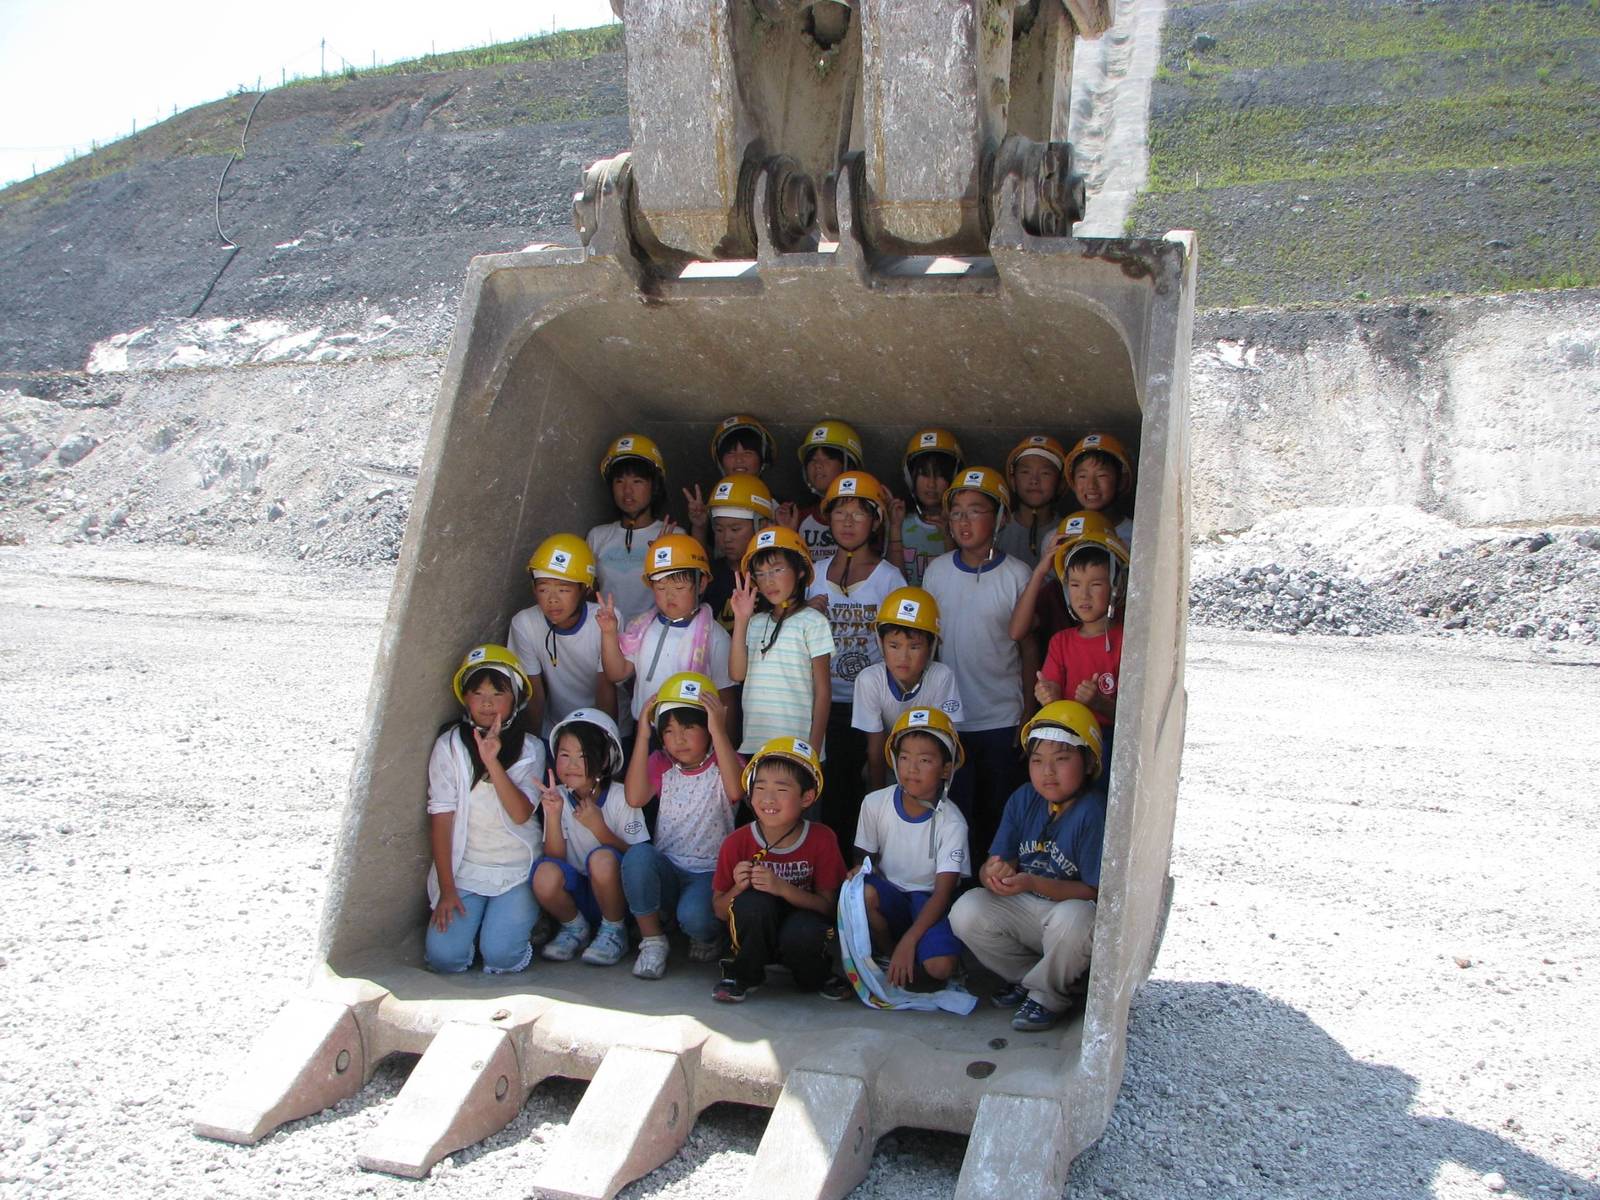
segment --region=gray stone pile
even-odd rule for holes
[[[1357,579],[1308,567],[1286,567],[1274,561],[1263,565],[1232,569],[1192,580],[1190,592],[1191,620],[1197,624],[1290,634],[1309,633],[1358,636],[1414,630],[1416,623],[1407,613]]]

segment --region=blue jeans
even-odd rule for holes
[[[458,893],[466,915],[455,912],[446,931],[440,932],[430,918],[426,931],[425,954],[427,964],[436,971],[454,973],[464,972],[473,964],[475,943],[482,956],[485,971],[511,972],[523,969],[531,959],[530,934],[540,911],[530,887],[524,882],[497,896],[487,897],[466,890]]]
[[[636,916],[673,912],[680,927],[695,941],[707,942],[721,939],[724,926],[712,909],[712,872],[693,872],[680,868],[659,852],[651,842],[632,845],[622,860],[622,880],[630,911]]]

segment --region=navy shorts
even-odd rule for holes
[[[532,872],[536,873],[541,865],[549,862],[562,870],[564,888],[573,898],[581,915],[595,928],[602,922],[602,916],[587,874],[574,867],[564,858],[542,856],[534,864]],[[610,853],[621,860],[621,854],[611,846],[600,846],[590,854]]]
[[[879,873],[868,874],[866,882],[877,892],[879,912],[888,924],[893,938],[898,939],[908,930],[932,896],[931,892],[908,891],[900,888]],[[960,956],[963,946],[952,930],[947,914],[924,932],[917,945],[916,957],[919,964],[936,957]]]

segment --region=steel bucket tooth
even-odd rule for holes
[[[305,995],[288,1002],[254,1046],[243,1067],[223,1089],[203,1104],[192,1126],[197,1135],[251,1146],[282,1124],[316,1113],[356,1094],[370,1078],[377,1062],[368,1053],[362,1033],[362,1020],[377,1005],[375,1000],[359,1005]]]
[[[618,1044],[607,1050],[568,1126],[545,1159],[533,1182],[535,1193],[556,1200],[610,1200],[621,1188],[666,1162],[681,1148],[692,1128],[698,1111],[694,1102],[699,1050],[687,1052]]]
[[[753,1200],[770,1197],[782,1200],[835,1200],[848,1194],[865,1178],[877,1139],[872,1120],[871,1083],[860,1076],[799,1067],[789,1073],[761,1141],[744,1195]]]
[[[1025,1096],[990,1093],[980,1101],[956,1188],[956,1200],[985,1200],[1002,1194],[1012,1200],[1057,1200],[1062,1195],[1070,1165],[1069,1133],[1061,1100],[1047,1096]]]
[[[514,1120],[533,1086],[524,1081],[514,1036],[503,1028],[462,1021],[450,1021],[435,1036],[379,1128],[371,1134],[356,1157],[361,1167],[411,1178],[422,1178],[445,1156],[487,1138]]]

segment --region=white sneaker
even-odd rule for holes
[[[571,961],[583,947],[590,935],[590,926],[586,918],[579,914],[574,920],[561,926],[555,936],[541,948],[541,954],[544,959],[552,961],[563,962]]]
[[[643,979],[653,980],[662,978],[665,972],[669,951],[668,939],[663,935],[644,937],[640,943],[638,956],[632,970],[634,976]]]
[[[615,965],[628,951],[628,937],[625,925],[603,920],[598,932],[581,957],[583,962],[590,965],[607,966]]]

